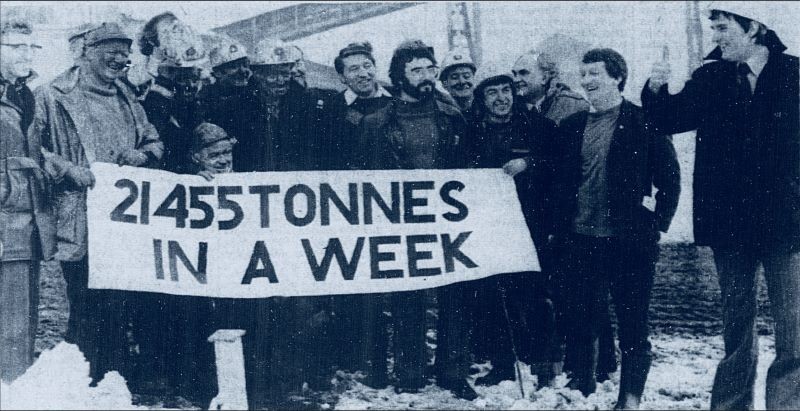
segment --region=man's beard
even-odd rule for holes
[[[404,92],[415,99],[420,100],[426,100],[430,98],[434,95],[435,89],[435,85],[432,81],[425,80],[416,86],[412,86],[407,82],[403,82],[402,88]],[[430,91],[424,91],[421,89],[425,86],[430,86]]]

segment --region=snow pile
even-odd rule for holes
[[[4,384],[0,387],[0,409],[74,409],[78,410],[97,409],[137,409],[132,404],[132,398],[124,379],[117,371],[108,372],[96,387],[90,387],[90,366],[77,346],[62,342],[52,349],[43,352],[30,369],[10,385]]]
[[[568,381],[565,375],[558,376],[554,388],[546,387],[536,391],[537,380],[524,365],[521,369],[523,375],[525,398],[521,396],[519,385],[516,381],[504,381],[493,387],[475,387],[481,397],[471,402],[455,398],[451,393],[431,385],[418,394],[395,394],[392,388],[376,390],[357,383],[341,394],[335,409],[462,409],[561,410],[612,409],[616,401],[619,382],[619,373],[614,374],[610,380],[598,385],[596,392],[585,398],[577,391],[564,388]],[[642,409],[670,410],[675,409],[709,409],[710,393],[717,364],[724,355],[721,337],[701,337],[666,335],[652,336],[654,359],[642,400]],[[764,409],[765,381],[766,371],[774,356],[774,337],[761,337],[755,404],[756,409]],[[481,366],[481,375],[485,374],[487,367]]]

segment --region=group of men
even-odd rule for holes
[[[2,25],[0,109],[0,378],[10,382],[23,373],[33,360],[40,262],[58,261],[66,280],[71,312],[66,340],[78,344],[90,362],[95,383],[109,370],[120,370],[137,393],[169,393],[207,402],[216,392],[211,347],[205,340],[216,328],[243,328],[248,396],[253,407],[278,404],[307,390],[327,390],[335,370],[363,371],[368,386],[414,393],[429,384],[426,311],[434,299],[436,308],[435,384],[468,401],[479,397],[468,379],[472,362],[491,361],[492,371],[474,382],[485,386],[518,378],[517,360],[530,364],[540,387],[552,384],[563,370],[571,377],[568,386],[588,396],[618,367],[608,301],[609,293],[615,306],[621,370],[617,409],[638,409],[651,361],[647,317],[661,232],[666,232],[677,207],[681,176],[670,134],[698,129],[694,197],[695,242],[712,247],[722,290],[726,354],[715,375],[712,409],[752,408],[757,349],[754,336],[756,267],[764,265],[776,327],[776,358],[767,375],[768,408],[800,408],[800,144],[798,125],[798,58],[788,55],[776,34],[755,15],[732,8],[711,9],[709,17],[717,47],[677,95],[668,93],[669,64],[659,61],[642,93],[643,109],[622,97],[629,71],[624,57],[612,49],[590,49],[581,60],[582,97],[559,81],[558,57],[533,51],[520,56],[510,73],[477,68],[466,50],[451,50],[439,65],[433,49],[420,40],[403,41],[394,51],[389,67],[390,86],[376,81],[376,63],[370,43],[351,43],[340,50],[333,64],[347,90],[340,92],[308,88],[301,50],[274,40],[264,40],[252,51],[223,36],[207,47],[171,12],[148,21],[137,41],[153,80],[137,87],[126,77],[133,40],[112,22],[83,28],[70,39],[75,65],[34,93],[24,84],[31,78],[32,26],[20,21]],[[88,289],[86,193],[95,183],[89,164],[99,161],[201,175],[211,181],[216,173],[262,171],[500,168],[515,179],[520,201],[543,272],[506,274],[425,291],[335,296],[232,300]],[[204,81],[201,68],[207,58],[214,81]]]

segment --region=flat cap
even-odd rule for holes
[[[193,131],[192,150],[195,152],[199,151],[216,143],[223,140],[233,140],[231,141],[234,145],[238,140],[229,136],[224,129],[214,124],[206,122],[203,122],[196,127]]]
[[[101,24],[98,28],[90,31],[85,34],[85,46],[91,46],[104,41],[115,40],[120,40],[125,41],[130,45],[134,40],[122,30],[118,24],[105,22]]]

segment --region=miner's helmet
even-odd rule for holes
[[[211,49],[209,56],[210,64],[213,68],[217,68],[222,65],[248,57],[247,50],[242,44],[235,40],[227,37],[221,37]]]
[[[188,44],[160,46],[159,49],[161,60],[158,65],[172,67],[182,67],[199,68],[205,63],[206,55],[200,43],[194,45]]]
[[[251,66],[291,64],[296,63],[293,59],[297,53],[289,46],[280,40],[276,39],[263,39],[257,45],[254,54],[251,60]]]
[[[469,67],[473,72],[473,74],[478,70],[471,57],[468,49],[455,49],[448,52],[443,59],[439,80],[445,80],[449,74],[451,70],[460,67]]]
[[[771,29],[773,21],[768,17],[765,11],[766,3],[741,1],[708,1],[705,5],[705,10],[709,17],[714,10],[734,14],[747,19],[756,21]]]

